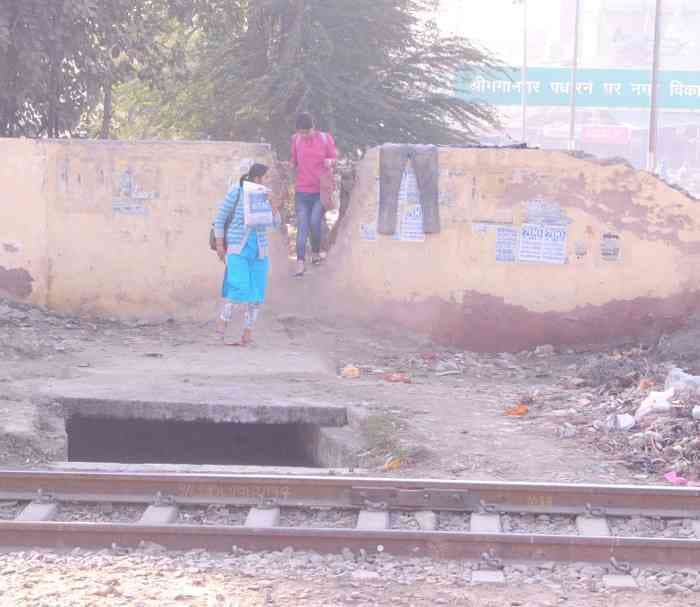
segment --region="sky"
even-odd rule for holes
[[[522,59],[523,10],[511,0],[441,0],[441,10],[440,27],[447,33],[462,35],[498,54],[500,58],[512,64],[518,65]],[[560,24],[559,3],[555,0],[529,0],[528,17],[530,44],[534,49],[541,45],[542,39],[551,37],[553,31],[559,32]]]
[[[580,67],[618,67],[615,45],[639,49],[635,55],[650,60],[653,37],[653,0],[580,0],[581,16],[579,61]],[[522,63],[523,9],[511,0],[441,0],[440,25],[444,33],[463,35],[490,50],[506,63],[517,66]],[[532,65],[565,67],[570,64],[573,52],[574,0],[528,0],[528,63]],[[661,55],[662,69],[700,70],[700,44],[697,34],[700,23],[700,0],[664,0],[664,13],[661,20],[662,34]],[[649,67],[645,64],[625,67]]]

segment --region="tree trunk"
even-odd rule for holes
[[[112,83],[111,79],[108,79],[104,86],[104,102],[102,126],[100,137],[102,139],[109,139],[111,134],[111,127],[113,111],[112,94]]]
[[[290,5],[282,16],[280,38],[280,51],[279,60],[282,65],[288,65],[293,64],[295,57],[300,50],[301,34],[303,24],[305,5],[305,0],[293,0]]]
[[[49,90],[49,97],[47,121],[47,134],[48,138],[56,138],[57,124],[57,109],[56,105],[57,101],[57,87],[55,83],[56,79],[55,72],[55,66],[52,59],[50,71]]]

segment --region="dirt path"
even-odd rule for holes
[[[633,384],[655,367],[658,381],[661,372],[638,350],[595,354],[555,353],[548,349],[517,355],[485,356],[439,348],[426,339],[389,329],[286,315],[266,315],[256,335],[259,345],[247,351],[212,344],[212,327],[169,323],[156,326],[59,318],[33,309],[3,308],[0,301],[0,465],[33,466],[65,458],[65,432],[61,410],[42,394],[48,385],[68,381],[123,381],[143,389],[157,390],[163,383],[198,387],[235,385],[273,393],[282,398],[346,405],[363,421],[361,462],[371,474],[493,480],[621,482],[659,482],[658,470],[643,472],[638,463],[611,448],[617,435],[601,432],[595,422],[622,407],[635,407],[641,394]],[[700,605],[698,572],[637,572],[643,591],[619,594],[606,591],[601,578],[612,569],[571,565],[545,569],[513,565],[506,569],[507,587],[472,586],[469,580],[475,564],[390,559],[372,564],[312,554],[225,555],[124,552],[117,551],[58,553],[35,551],[0,555],[0,606],[182,605],[223,606],[301,605],[313,607],[402,605],[406,607],[453,605],[472,607],[640,607]],[[524,400],[530,408],[524,417],[506,417],[503,412]],[[340,369],[355,364],[361,372],[358,379],[342,379]],[[387,379],[405,379],[411,383],[393,383]],[[386,461],[398,466],[385,471]]]
[[[581,391],[560,386],[561,378],[574,374],[582,356],[542,354],[483,356],[437,348],[426,339],[391,330],[381,330],[338,321],[332,325],[297,316],[266,316],[256,335],[258,347],[247,351],[213,344],[211,327],[171,323],[155,326],[100,323],[48,316],[31,309],[25,318],[3,325],[0,340],[6,354],[0,364],[0,458],[4,464],[22,465],[60,458],[62,420],[49,401],[39,395],[48,386],[69,379],[116,380],[157,391],[159,385],[186,382],[191,386],[236,384],[276,394],[280,397],[349,406],[367,419],[361,465],[376,473],[457,478],[555,481],[627,482],[643,480],[617,462],[612,461],[587,441],[589,419],[576,418]],[[528,395],[534,400],[524,418],[504,417],[504,411]],[[338,371],[350,363],[361,368],[359,379],[341,379]],[[384,373],[404,373],[411,383],[390,383]],[[381,468],[393,456],[398,467],[388,473]]]

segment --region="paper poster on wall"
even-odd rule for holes
[[[566,226],[561,226],[530,224],[523,224],[520,230],[520,240],[518,258],[520,262],[563,264],[567,262],[566,249],[568,230]]]
[[[423,230],[423,222],[422,207],[417,203],[412,205],[403,205],[400,212],[400,219],[398,228],[394,238],[401,241],[408,242],[421,242],[425,241],[425,234]]]
[[[112,209],[114,213],[128,215],[148,215],[148,210],[142,201],[135,201],[113,200]]]
[[[423,229],[423,221],[422,208],[420,205],[420,197],[416,175],[411,165],[407,165],[403,175],[398,199],[399,207],[399,214],[396,234],[393,239],[405,242],[421,242],[425,241],[425,235]]]
[[[621,252],[620,239],[619,235],[612,233],[605,233],[601,242],[601,256],[603,260],[616,262],[620,260]]]
[[[362,223],[364,224],[360,224],[360,239],[366,241],[377,241],[377,227],[376,223],[372,224],[366,224]]]
[[[550,225],[561,226],[570,224],[571,220],[567,216],[564,210],[559,203],[538,198],[526,201],[525,223],[544,225]]]
[[[403,175],[398,198],[399,204],[408,203],[419,203],[419,193],[416,175],[413,169],[410,165],[407,165]]]
[[[448,208],[452,208],[456,206],[456,197],[452,192],[442,189],[439,193],[438,202],[439,206]]]
[[[498,227],[496,230],[496,261],[505,263],[517,261],[518,250],[519,229],[510,227]]]
[[[148,210],[147,202],[158,198],[158,193],[146,191],[141,189],[131,168],[127,168],[119,176],[112,201],[112,209],[114,213],[130,215],[148,215]]]

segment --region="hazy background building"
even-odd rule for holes
[[[630,70],[630,74],[652,70],[656,0],[580,0],[578,68],[582,70]],[[520,0],[489,0],[488,4],[468,0],[441,0],[438,19],[441,29],[446,33],[465,35],[493,52],[507,65],[520,68],[523,62],[524,32],[523,6]],[[624,157],[640,168],[645,167],[648,147],[650,103],[636,107],[586,107],[586,103],[577,103],[575,148],[598,155]],[[689,189],[700,193],[700,87],[692,89],[685,108],[659,107],[658,156],[657,168],[666,178],[680,182]],[[527,0],[527,64],[531,68],[572,68],[576,0]],[[700,78],[700,4],[695,0],[663,0],[661,16],[660,72],[683,72],[691,80]],[[526,139],[529,144],[549,148],[568,148],[570,111],[566,104],[556,107],[528,106]],[[501,132],[484,134],[484,142],[502,142],[523,139],[521,105],[498,105],[505,129]]]

